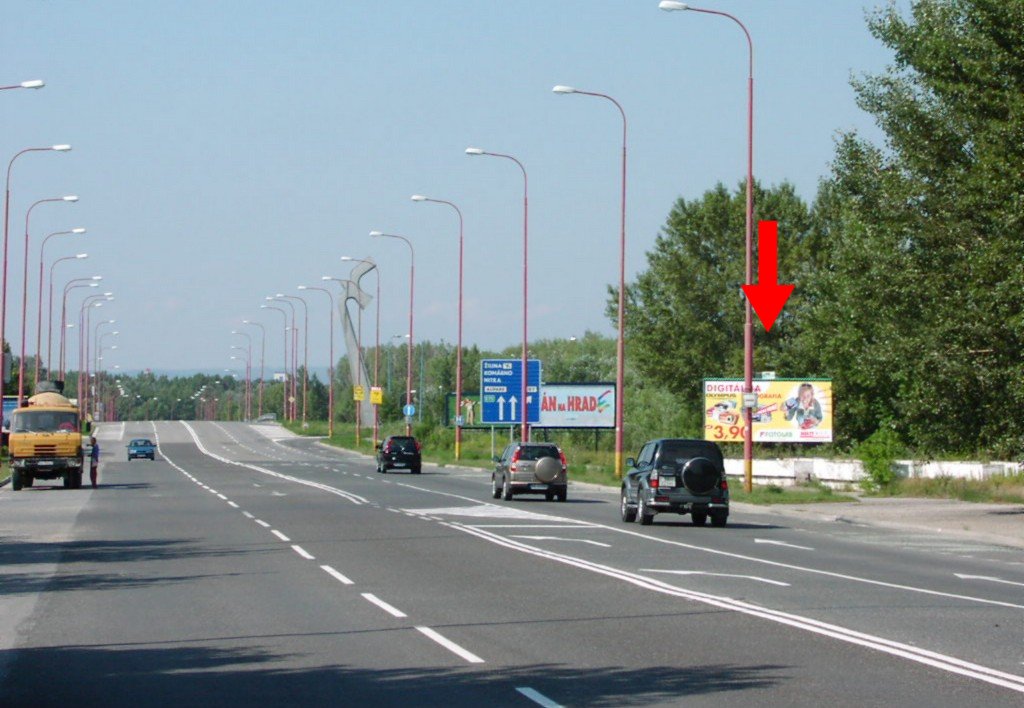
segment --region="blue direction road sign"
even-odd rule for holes
[[[522,422],[522,359],[517,359],[481,360],[481,423],[510,425]],[[528,423],[538,423],[540,419],[540,402],[541,360],[531,359],[527,363],[528,369],[526,410]]]
[[[415,415],[416,409],[414,404],[407,404],[403,406],[403,414],[406,416],[411,416]]]

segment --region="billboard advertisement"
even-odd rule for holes
[[[832,383],[830,379],[772,379],[752,381],[758,404],[753,411],[753,423],[752,438],[754,442],[817,443],[833,442]],[[703,384],[704,396],[704,421],[705,439],[717,442],[743,442],[743,379],[706,379]]]
[[[542,384],[541,389],[540,411],[538,422],[533,423],[533,427],[564,428],[614,428],[615,388],[614,383],[585,383],[581,384]],[[461,416],[462,428],[490,428],[493,424],[481,421],[481,398],[479,394],[464,393],[462,402],[457,411],[454,393],[448,395],[446,425],[453,425],[457,416]],[[511,420],[502,425],[514,424]]]
[[[544,384],[541,388],[541,403],[540,420],[534,427],[569,428],[615,428],[615,385],[611,383],[598,383],[596,384]]]

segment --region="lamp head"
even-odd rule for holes
[[[554,93],[561,94],[568,94],[575,93],[578,91],[574,88],[569,86],[561,85],[555,85],[552,90]]]
[[[73,234],[82,234],[86,233],[86,229],[84,228],[75,228],[70,232]]]
[[[306,290],[308,289],[307,286],[303,285],[296,286],[298,290]]]
[[[76,254],[75,258],[78,259],[84,259],[88,258],[88,254],[86,253],[79,253],[81,254]]]
[[[321,277],[322,282],[323,281],[329,281],[334,279],[330,276],[325,276],[327,275]]]
[[[689,6],[685,3],[674,0],[662,0],[659,3],[659,9],[666,11],[681,11],[690,10]]]
[[[71,145],[65,144],[58,145],[53,145],[50,150],[64,152],[69,151],[72,149]]]
[[[416,194],[411,196],[411,200],[417,202],[422,202],[427,200],[427,197],[420,195]]]
[[[470,155],[484,155],[484,150],[480,148],[473,147],[469,147],[465,149],[465,154]]]
[[[46,83],[42,80],[28,80],[30,81],[25,81],[20,84],[21,88],[32,89],[37,89],[42,88]]]
[[[63,197],[62,196],[63,201],[70,202],[77,202],[80,198],[76,195],[68,195]]]
[[[385,235],[380,231],[374,230],[369,232],[369,236],[374,237],[379,237]]]
[[[95,281],[99,281],[103,279],[103,276],[97,275],[96,276],[92,276],[92,278],[91,279]]]

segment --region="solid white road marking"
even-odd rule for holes
[[[310,554],[306,551],[299,545],[291,545],[292,549],[298,554],[304,558],[308,560],[315,560],[315,557]]]
[[[531,688],[527,687],[517,687],[516,691],[532,701],[546,708],[562,708],[562,706]]]
[[[945,671],[1024,693],[1024,676],[1012,674],[943,654],[795,614],[775,610],[739,600],[681,588],[645,576],[592,562],[584,559],[541,549],[454,522],[441,522],[444,526],[465,532],[498,545],[624,581],[641,588],[694,601],[756,617],[892,655]]]
[[[255,519],[255,522],[260,525],[266,528],[270,528],[271,525],[268,523],[259,519]]]
[[[339,572],[328,565],[320,565],[321,569],[345,585],[353,585],[354,582]]]
[[[671,574],[680,575],[701,575],[747,579],[783,587],[790,587],[789,583],[769,579],[757,576],[749,575],[720,573],[700,571],[684,570],[639,569],[638,572]]]
[[[535,540],[548,540],[585,543],[602,547],[611,548],[610,544],[595,541],[586,539],[575,539],[563,538],[551,536],[512,535],[511,538],[519,538]]]
[[[775,540],[755,538],[754,541],[759,544],[767,544],[812,551],[815,550],[814,548],[792,544]]]
[[[1005,580],[1000,578],[988,576],[972,575],[954,573],[955,576],[961,579],[981,580],[998,583],[1024,587],[1024,583]]]
[[[483,659],[470,652],[428,627],[418,625],[415,629],[442,646],[446,648],[470,663],[485,663]]]
[[[271,533],[278,537],[281,541],[286,542],[290,542],[291,539],[284,534],[279,531],[275,529],[271,529]]]
[[[405,618],[407,615],[393,606],[370,593],[361,593],[362,597],[373,604],[379,607],[393,616],[399,618]]]

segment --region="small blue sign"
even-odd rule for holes
[[[486,424],[513,425],[522,422],[523,406],[523,394],[522,359],[505,359],[503,360],[481,360],[481,423]],[[541,360],[531,359],[527,361],[528,373],[526,391],[526,423],[538,423],[540,419],[540,402]]]
[[[403,415],[408,416],[414,416],[416,411],[415,404],[407,404],[402,408]]]

